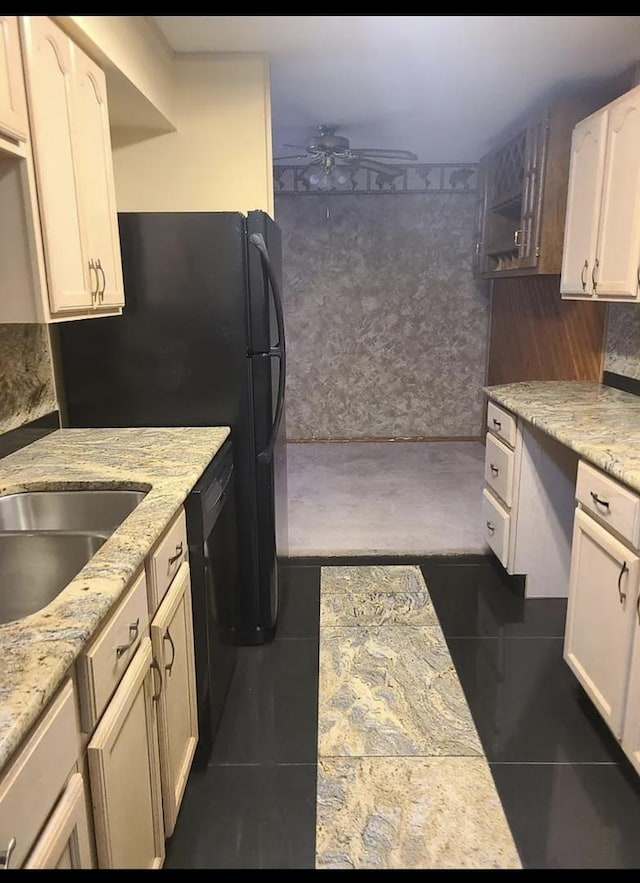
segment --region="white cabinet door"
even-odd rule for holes
[[[97,855],[99,868],[132,869],[160,868],[164,860],[164,839],[157,739],[157,731],[151,645],[149,638],[144,637],[87,747],[93,805]]]
[[[595,260],[603,176],[608,110],[605,109],[586,118],[575,126],[572,137],[570,167],[561,276],[561,294],[583,297],[591,297],[593,290],[592,275],[595,271]]]
[[[52,313],[79,312],[90,310],[92,306],[92,291],[95,286],[95,274],[90,273],[88,263],[85,259],[81,234],[82,222],[75,150],[77,142],[74,110],[75,90],[72,42],[48,16],[24,16],[22,20],[25,69],[38,197],[51,309]]]
[[[575,514],[564,652],[564,658],[616,737],[621,737],[626,697],[638,582],[639,558],[579,508]]]
[[[79,47],[73,46],[77,108],[78,149],[77,153],[82,201],[84,252],[95,263],[97,280],[96,307],[121,307],[124,303],[124,296],[110,134],[105,74]]]
[[[24,867],[28,869],[88,869],[93,867],[90,844],[84,783],[81,773],[73,773],[66,787],[27,861]]]
[[[19,34],[18,20],[17,16],[2,16],[0,18],[0,134],[17,141],[25,141],[28,133],[28,124]]]
[[[602,192],[602,199],[597,250],[598,265],[595,269],[596,295],[620,298],[634,298],[638,295],[640,262],[640,89],[634,89],[609,105],[605,168]]]
[[[158,705],[158,719],[162,789],[166,837],[173,833],[198,740],[197,707],[193,629],[189,564],[185,562],[181,566],[151,624],[151,634],[154,656],[163,673],[163,685]]]
[[[622,742],[622,747],[630,761],[638,773],[640,773],[640,593],[635,600],[636,613],[632,654],[630,669],[628,691]]]

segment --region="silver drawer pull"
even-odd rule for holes
[[[167,676],[171,676],[173,666],[175,661],[176,651],[175,645],[170,633],[168,626],[165,634],[162,639],[168,641],[170,645],[172,653],[171,661],[165,665],[165,669]]]
[[[155,659],[152,659],[151,664],[151,669],[158,675],[159,681],[159,687],[157,693],[153,693],[152,700],[153,702],[157,702],[160,698],[162,692],[163,686],[163,682],[162,673],[160,667]]]
[[[499,468],[492,463],[490,465],[491,472],[495,475],[498,475],[499,473]]]
[[[495,527],[493,523],[487,520],[486,524],[487,528],[488,528],[489,532],[493,534],[495,531]]]
[[[495,418],[493,418],[492,421],[495,428],[499,430],[500,429],[502,428],[502,423]]]
[[[590,494],[595,503],[601,506],[607,510],[609,510],[610,506],[609,502],[605,501],[598,497],[598,496],[595,492],[591,491]]]
[[[126,644],[116,646],[116,655],[118,659],[122,656],[131,648],[138,638],[139,634],[139,616],[135,623],[131,623],[129,626],[129,642]]]
[[[621,584],[622,579],[624,574],[628,572],[628,568],[625,561],[622,565],[622,567],[619,574],[617,586],[618,590],[620,603],[624,604],[626,597],[626,593],[622,591]]]
[[[168,562],[169,567],[170,567],[183,556],[183,544],[181,541],[176,547],[175,555],[169,557]]]
[[[636,603],[636,609],[638,621],[639,626],[640,624],[640,592]]]
[[[6,850],[0,851],[0,869],[4,869],[6,870],[10,868],[10,864],[11,856],[17,845],[17,841],[15,837],[11,837],[7,846]]]

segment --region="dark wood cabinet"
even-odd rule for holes
[[[510,128],[497,143],[480,161],[475,250],[473,268],[475,277],[489,279],[523,275],[560,274],[561,270],[572,131],[574,124],[607,102],[611,87],[592,86],[584,89],[571,88],[559,93],[533,108]]]

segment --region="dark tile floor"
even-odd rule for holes
[[[205,770],[191,773],[176,829],[167,844],[166,869],[314,869],[315,861],[316,780],[317,764],[317,708],[320,568],[316,567],[284,567],[279,623],[276,639],[268,645],[238,648],[238,659],[210,762]]]
[[[561,658],[566,602],[561,599],[525,601],[492,558],[477,557],[465,559],[447,558],[416,561],[422,568],[525,868],[638,868],[640,864],[640,783],[615,741]],[[291,562],[284,570],[281,614],[277,637],[271,645],[242,648],[215,747],[207,769],[191,774],[175,833],[167,844],[166,868],[275,869],[313,869],[315,858],[315,808],[320,565],[338,560]],[[377,559],[375,563],[400,563],[400,559]],[[340,563],[374,563],[345,558]]]
[[[551,869],[588,868],[602,869],[639,868],[640,862],[640,782],[616,742],[562,659],[563,636],[566,601],[559,599],[523,600],[492,559],[470,565],[454,560],[422,563],[423,572],[480,736],[524,867]]]

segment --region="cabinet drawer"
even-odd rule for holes
[[[182,562],[187,560],[187,541],[185,512],[182,508],[147,560],[148,595],[149,611],[152,617],[156,611],[174,577],[178,571]]]
[[[517,426],[515,417],[511,414],[498,406],[493,402],[489,400],[487,408],[487,426],[488,430],[501,439],[512,448],[515,448]]]
[[[604,524],[632,544],[634,548],[640,548],[640,496],[582,460],[578,466],[576,489],[576,498],[584,508],[593,514]]]
[[[513,494],[514,452],[488,432],[486,439],[485,466],[484,478],[487,483],[501,499],[507,507],[511,507]]]
[[[125,672],[143,636],[148,633],[148,612],[146,578],[144,570],[137,578],[114,613],[88,649],[81,654],[77,662],[80,704],[83,730],[88,733],[92,731]]]
[[[11,867],[20,867],[36,841],[40,831],[65,787],[67,780],[74,769],[79,756],[79,741],[77,731],[73,687],[70,679],[48,708],[32,734],[0,781],[0,848],[5,850],[11,838],[16,838],[16,845],[10,860]]]
[[[508,564],[509,535],[510,527],[510,515],[486,487],[483,491],[482,511],[483,523],[483,532],[485,539],[504,567],[507,568]]]

